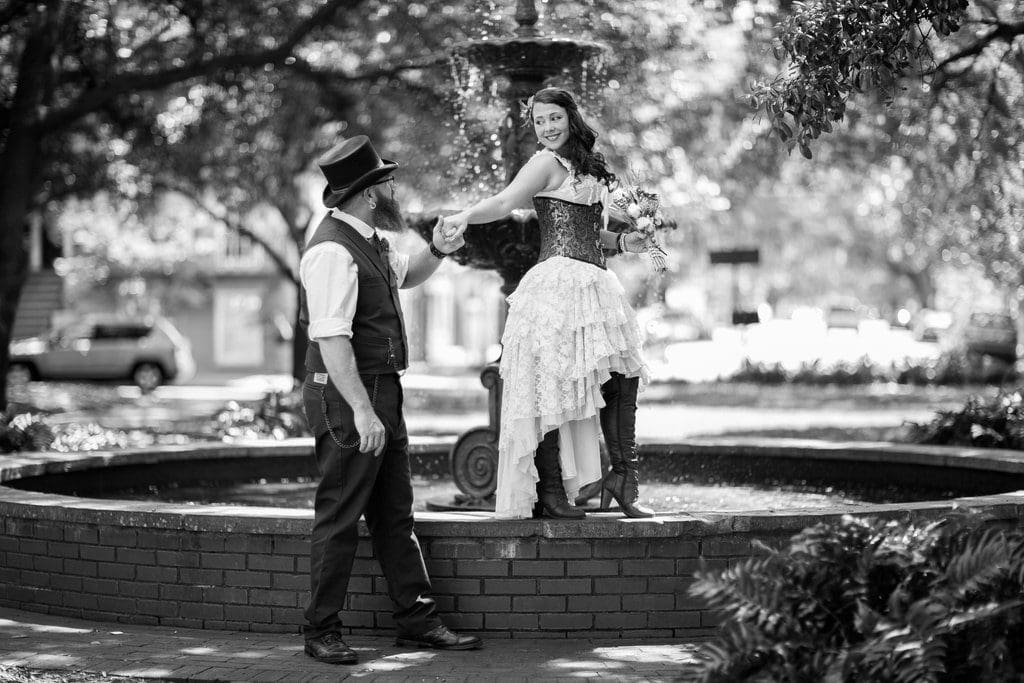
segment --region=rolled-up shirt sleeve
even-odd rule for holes
[[[352,337],[352,325],[358,293],[358,269],[351,255],[344,246],[332,242],[323,242],[309,249],[303,256],[300,263],[300,280],[305,290],[309,315],[308,337],[314,341],[333,336]]]

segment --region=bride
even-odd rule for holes
[[[642,357],[640,329],[617,276],[605,268],[604,250],[640,252],[645,242],[640,233],[619,234],[606,230],[612,203],[608,195],[617,182],[601,154],[594,151],[597,134],[584,120],[571,94],[559,88],[544,88],[531,97],[526,107],[541,147],[504,190],[444,219],[443,231],[447,238],[456,240],[469,225],[497,221],[532,198],[541,227],[541,247],[538,263],[523,276],[516,291],[508,298],[509,310],[502,341],[503,350],[499,368],[503,383],[496,504],[497,518],[528,518],[536,511],[558,518],[582,518],[585,512],[571,503],[584,485],[602,479],[598,434],[600,421],[613,469],[602,480],[603,499],[614,497],[627,516],[652,516],[653,512],[637,504],[638,480],[635,423],[637,386],[647,381],[647,368]]]

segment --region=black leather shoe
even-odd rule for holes
[[[463,650],[478,649],[482,647],[482,641],[479,637],[459,634],[452,631],[443,625],[441,625],[424,633],[413,636],[399,636],[396,641],[397,646],[427,647],[444,650]]]
[[[338,632],[330,632],[319,637],[305,640],[305,653],[318,661],[333,664],[356,664],[358,659],[356,652],[346,644]]]

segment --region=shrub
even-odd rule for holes
[[[95,423],[69,424],[59,427],[56,433],[56,437],[51,445],[50,450],[67,452],[103,451],[124,449],[132,446],[143,445],[132,440],[127,433],[121,430],[105,428]]]
[[[961,385],[969,383],[982,383],[989,382],[998,383],[1002,376],[997,377],[985,367],[977,363],[972,363],[966,351],[959,349],[950,349],[943,351],[937,358],[907,360],[894,367],[894,380],[901,384],[922,385]]]
[[[756,362],[746,357],[739,370],[727,378],[728,381],[767,384],[828,384],[849,385],[885,381],[916,385],[962,385],[970,383],[1000,384],[1015,377],[1013,366],[988,357],[968,353],[962,350],[950,349],[933,359],[906,359],[892,364],[882,365],[865,356],[853,361],[835,361],[827,364],[818,359],[803,363],[794,370],[787,369],[782,363]]]
[[[229,401],[222,410],[210,420],[207,431],[214,436],[223,440],[246,439],[282,439],[310,435],[302,409],[300,392],[270,392],[254,407],[242,405],[234,401]]]
[[[749,559],[723,571],[699,571],[690,592],[725,612],[721,639],[703,646],[685,678],[692,681],[906,682],[1005,681],[1024,675],[1024,537],[1019,529],[1003,530],[966,511],[955,511],[939,521],[923,525],[846,516],[839,522],[818,524],[793,537],[788,548],[778,551],[762,546],[768,555]]]
[[[738,371],[729,377],[727,381],[766,384],[838,384],[845,385],[870,383],[876,381],[886,381],[890,375],[877,364],[865,357],[854,361],[839,361],[829,364],[824,363],[819,359],[803,363],[795,370],[790,370],[780,363],[754,362],[747,357]]]
[[[6,453],[22,451],[40,451],[47,450],[56,437],[50,427],[45,424],[39,416],[29,413],[22,413],[17,415],[0,414],[0,453]]]
[[[978,396],[970,396],[961,409],[954,411],[938,411],[936,417],[930,422],[925,424],[911,423],[910,439],[916,443],[1018,449],[1024,449],[1024,388],[1013,391],[1002,391],[988,400]]]

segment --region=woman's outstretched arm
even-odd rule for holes
[[[558,171],[566,172],[551,155],[538,155],[531,158],[504,189],[496,194],[481,200],[472,206],[451,216],[445,217],[443,230],[445,239],[456,242],[469,225],[491,222],[509,215],[513,209],[520,207],[536,194],[558,184],[553,182]]]

